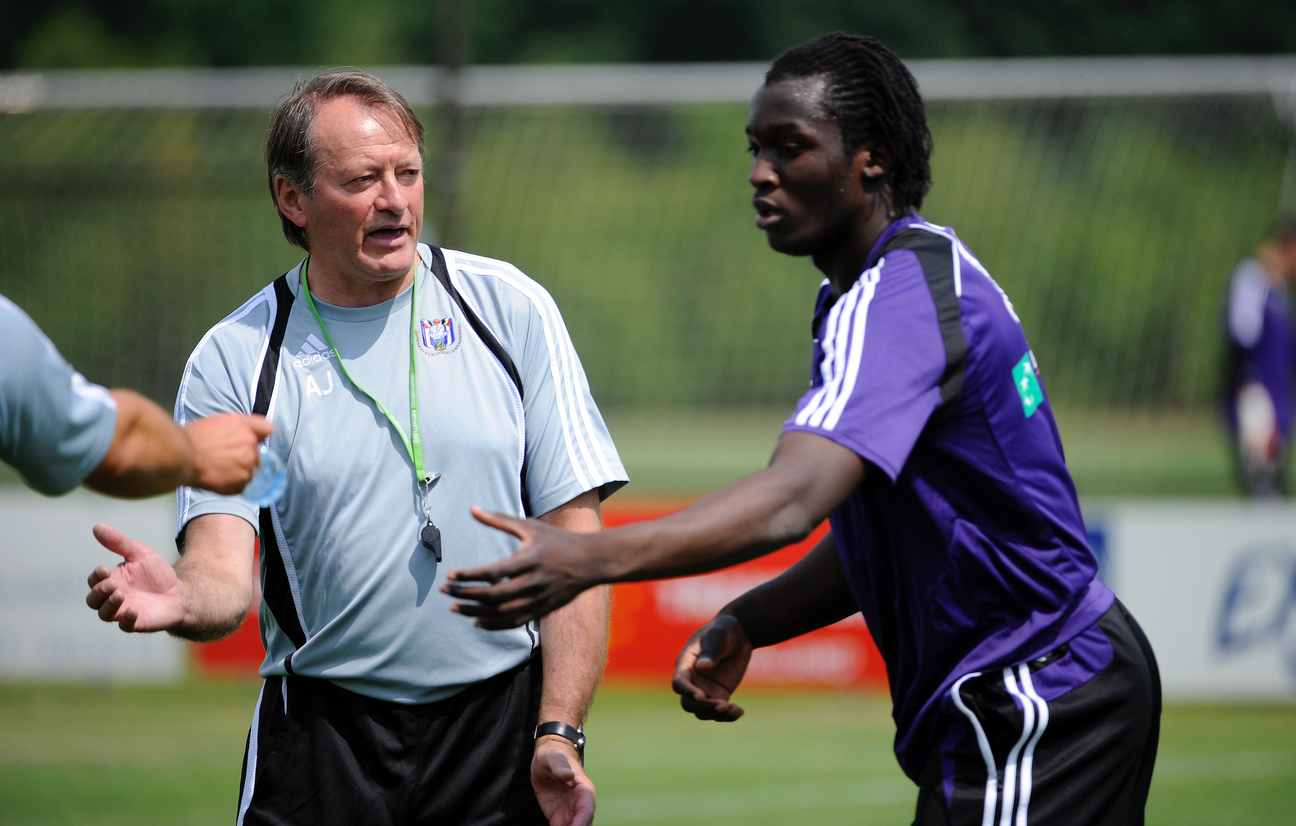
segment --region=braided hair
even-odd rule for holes
[[[824,104],[828,115],[838,122],[846,152],[851,155],[863,144],[876,144],[888,150],[883,181],[890,186],[892,214],[901,215],[918,209],[931,186],[930,157],[933,145],[917,83],[900,59],[875,38],[835,32],[788,49],[774,60],[764,79],[767,86],[786,80],[824,75],[827,79]]]

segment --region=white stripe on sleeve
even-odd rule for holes
[[[853,331],[850,344],[850,351],[845,373],[838,396],[825,417],[823,427],[828,430],[835,429],[855,388],[859,372],[866,333],[868,311],[881,275],[881,269],[885,259],[881,259],[877,265],[862,276],[863,290],[855,315]]]
[[[821,386],[806,405],[797,415],[794,420],[796,425],[805,425],[810,418],[822,403],[832,380],[833,351],[835,338],[834,334],[841,312],[843,302],[838,301],[830,310],[824,326],[824,333],[821,343],[823,355],[820,367]]]
[[[580,422],[601,470],[603,479],[610,481],[614,475],[604,452],[598,445],[598,437],[589,413],[589,407],[585,402],[585,394],[580,382],[582,370],[574,345],[559,309],[546,290],[541,292],[542,297],[547,300],[556,321],[556,328],[565,353],[569,371],[568,389],[572,403],[580,417]]]
[[[845,369],[848,353],[851,324],[860,293],[857,283],[840,301],[841,308],[840,312],[834,307],[827,324],[823,363],[821,369],[824,382],[824,389],[814,410],[806,413],[805,422],[814,427],[820,427],[824,416],[835,401]]]

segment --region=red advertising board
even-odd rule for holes
[[[669,683],[679,649],[695,629],[709,621],[721,607],[738,595],[774,577],[801,558],[828,531],[825,524],[806,541],[761,558],[716,573],[654,582],[621,584],[614,587],[614,604],[607,681]],[[754,653],[744,685],[763,685],[886,688],[885,668],[862,619],[858,615],[846,621]],[[221,642],[194,646],[195,660],[201,670],[208,673],[254,675],[263,657],[255,608],[238,632]],[[610,501],[603,511],[608,528],[659,517],[675,510],[681,503],[627,500],[624,504]]]
[[[744,564],[710,574],[652,582],[620,584],[614,587],[614,603],[607,680],[669,682],[677,655],[693,631],[710,620],[725,604],[753,587],[777,576],[805,555],[827,532],[827,524],[820,526],[806,541]],[[883,662],[860,616],[774,646],[754,651],[743,685],[767,685],[886,688],[886,674]],[[614,506],[610,502],[603,519],[608,527],[659,517],[675,509],[645,503]]]

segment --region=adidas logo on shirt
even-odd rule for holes
[[[308,334],[307,338],[298,352],[295,357],[300,358],[328,350],[327,346],[322,342],[313,334]]]
[[[309,334],[296,355],[292,365],[297,368],[323,362],[334,357],[333,351],[313,334]]]

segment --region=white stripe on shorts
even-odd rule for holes
[[[245,777],[235,826],[242,826],[254,793],[258,747],[258,741],[259,719],[264,692],[264,681],[255,707],[248,740]]]
[[[1002,796],[999,789],[1000,773],[982,723],[965,703],[959,692],[965,682],[982,674],[978,671],[964,676],[951,687],[949,694],[955,705],[971,724],[987,771],[983,808],[982,826],[996,826],[995,815],[999,811],[998,826],[1026,826],[1033,782],[1033,760],[1036,748],[1049,722],[1049,710],[1046,702],[1035,689],[1028,664],[1022,664],[1002,670],[1005,690],[1016,699],[1023,711],[1023,723],[1020,736],[1007,756],[1003,772]]]
[[[956,706],[972,724],[980,751],[987,768],[987,778],[985,792],[982,826],[993,826],[997,799],[998,774],[994,757],[984,730],[979,720],[963,701],[959,693],[963,683],[972,678],[980,676],[981,672],[974,672],[959,679],[951,688],[949,693]]]
[[[1010,751],[1005,762],[1002,805],[999,826],[1011,826],[1013,809],[1016,795],[1020,753],[1029,739],[1035,728],[1035,705],[1019,689],[1012,668],[1004,668],[1002,673],[1005,687],[1009,694],[1015,698],[1022,709],[1024,717],[1021,735]],[[1022,780],[1023,785],[1029,788],[1029,780]]]
[[[1018,666],[1021,685],[1025,693],[1036,706],[1038,714],[1036,729],[1027,745],[1021,761],[1021,771],[1022,775],[1016,821],[1016,826],[1027,826],[1027,813],[1032,789],[1033,757],[1036,747],[1048,724],[1049,712],[1047,704],[1035,690],[1028,665],[1023,664]]]

